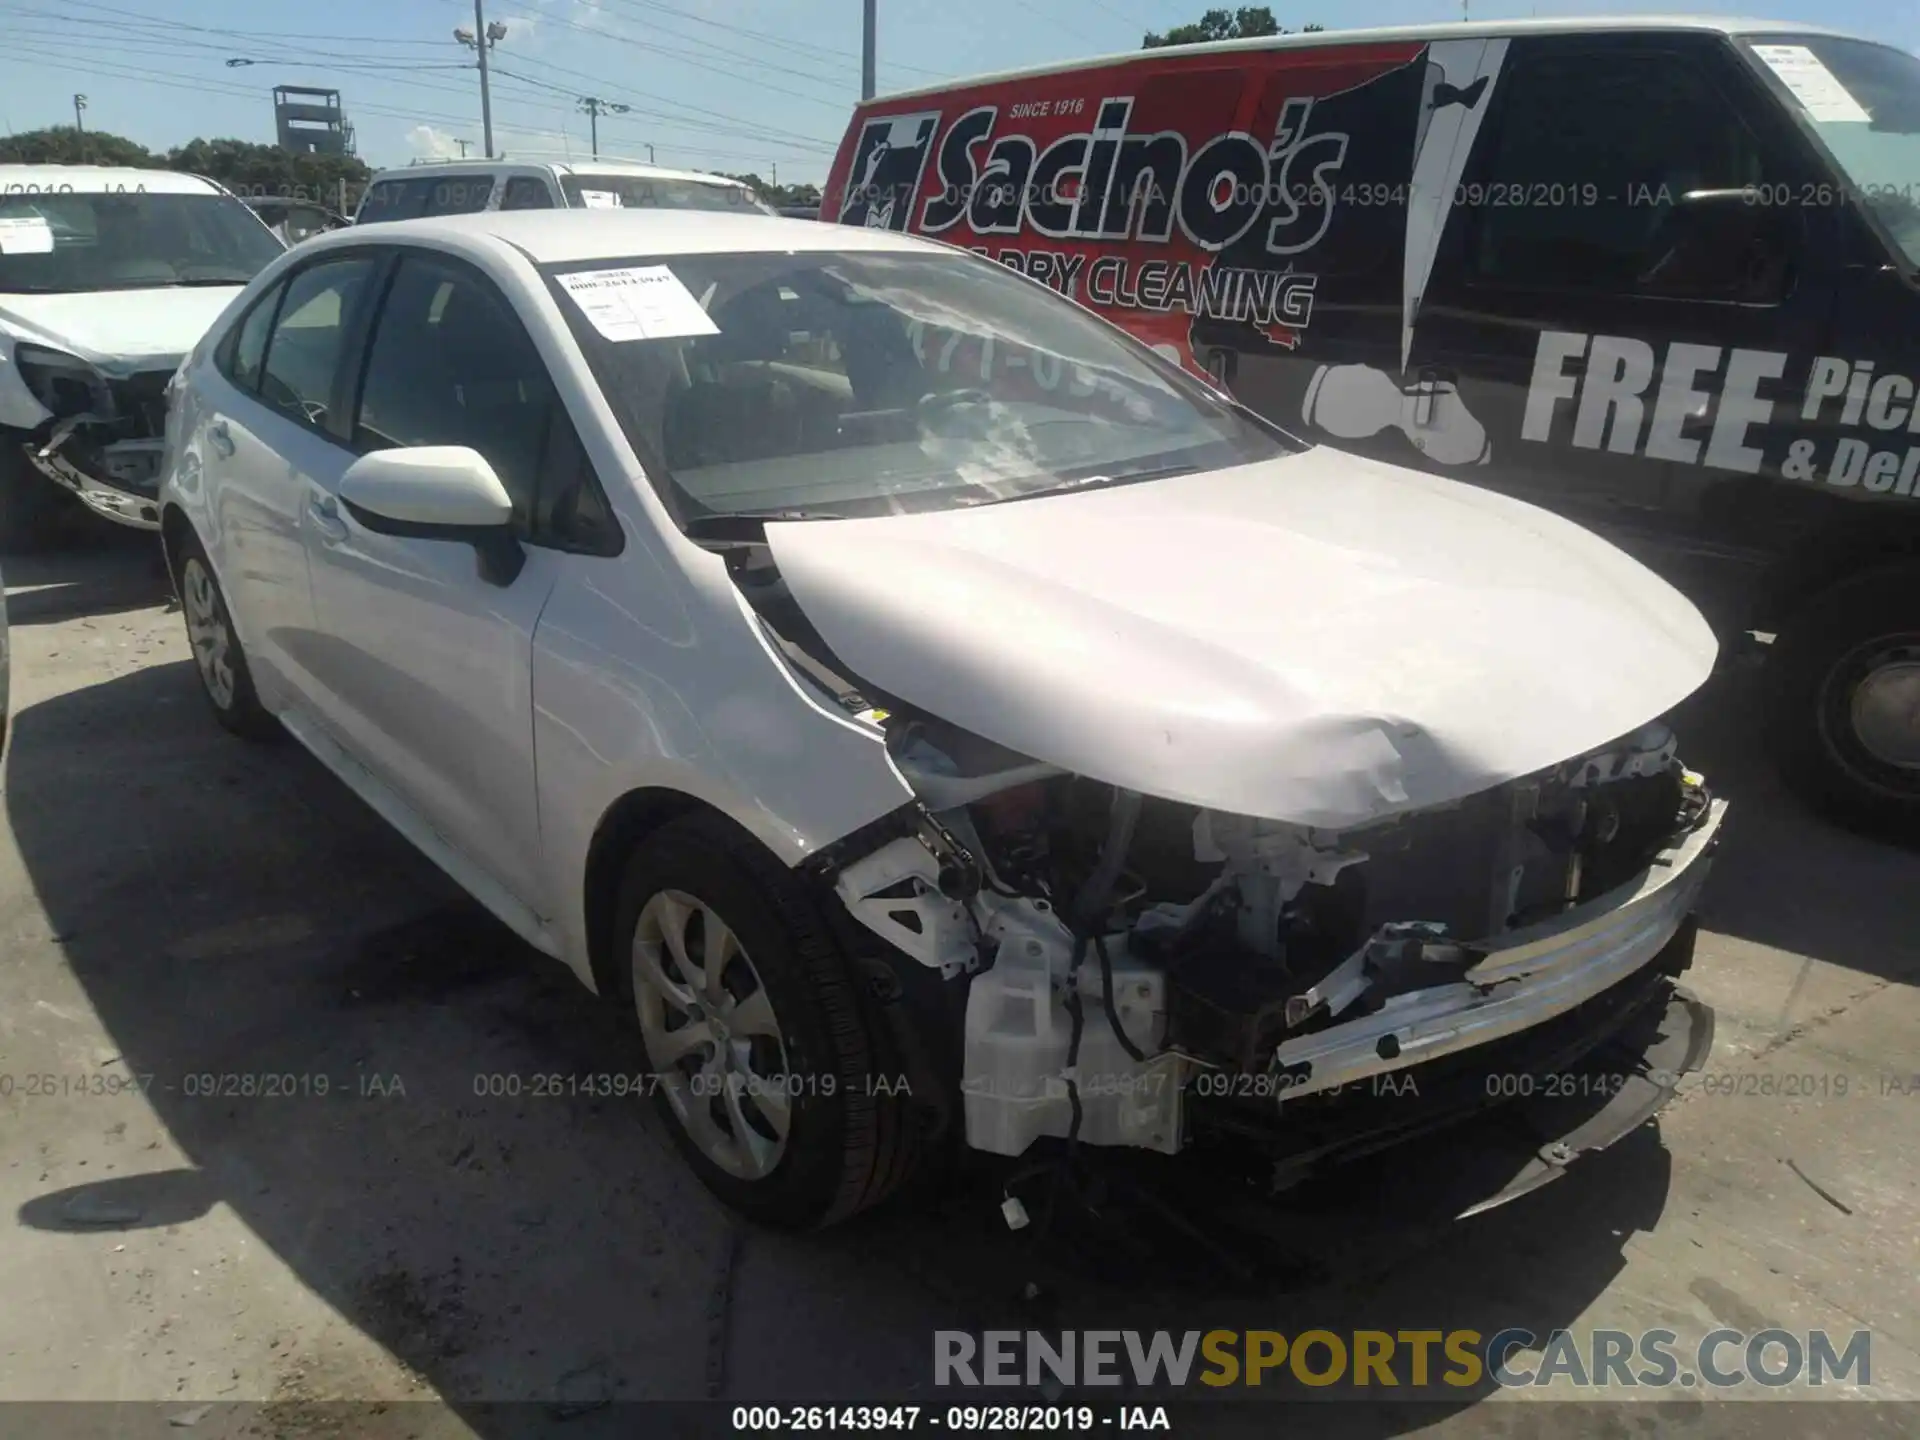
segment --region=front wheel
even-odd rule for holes
[[[731,1207],[762,1223],[796,1230],[834,1223],[879,1200],[904,1180],[919,1150],[917,1129],[905,1101],[877,1083],[876,1047],[851,967],[827,931],[813,894],[750,837],[717,816],[698,815],[671,822],[640,843],[626,864],[617,907],[617,997],[638,1025],[658,1103],[680,1150],[705,1185]]]
[[[1920,565],[1903,564],[1870,571],[1830,587],[1803,606],[1780,632],[1769,666],[1773,679],[1769,724],[1775,752],[1785,777],[1808,803],[1857,830],[1908,843],[1920,838]]]

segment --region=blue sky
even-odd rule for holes
[[[271,88],[278,83],[339,88],[365,159],[378,166],[480,146],[479,98],[472,57],[450,33],[473,22],[472,0],[331,0],[323,6],[282,0],[0,0],[0,133],[73,122],[73,93],[87,94],[86,123],[162,149],[199,136],[272,140]],[[505,150],[585,151],[589,123],[576,104],[586,94],[631,107],[601,121],[602,150],[693,168],[752,171],[790,181],[821,181],[859,85],[860,0],[486,0],[486,16],[509,27],[493,54],[495,146]],[[879,87],[882,93],[952,77],[1136,48],[1142,32],[1195,19],[1209,0],[879,0]],[[1920,42],[1920,5],[1834,0],[1822,5],[1759,2],[1692,9],[1820,21],[1915,48]],[[1459,0],[1321,0],[1317,5],[1272,7],[1284,25],[1319,22],[1344,28],[1459,19]],[[1472,19],[1629,12],[1658,6],[1472,1]]]

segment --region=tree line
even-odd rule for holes
[[[87,164],[181,171],[205,176],[244,196],[285,196],[338,206],[344,180],[347,204],[351,207],[373,172],[358,157],[297,154],[272,145],[227,138],[194,140],[164,152],[151,151],[131,139],[105,132],[59,127],[0,136],[0,163],[31,164]]]
[[[1158,48],[1291,33],[1279,24],[1269,7],[1241,7],[1236,10],[1214,9],[1206,11],[1197,22],[1174,27],[1163,33],[1148,32],[1143,38],[1143,48]],[[1324,31],[1323,25],[1310,23],[1301,27],[1301,34]]]

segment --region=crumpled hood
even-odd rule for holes
[[[170,288],[49,295],[0,294],[0,326],[17,339],[64,351],[94,363],[106,374],[125,375],[144,370],[173,367],[193,347],[244,285],[210,287]]]
[[[1453,800],[1559,763],[1622,736],[1675,705],[1708,678],[1718,647],[1701,614],[1673,588],[1601,538],[1547,512],[1497,494],[1321,447],[1248,467],[940,513],[768,525],[767,541],[794,598],[845,667],[872,687],[1020,752],[1101,781],[1209,808],[1337,829]]]

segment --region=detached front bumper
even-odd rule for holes
[[[1639,875],[1600,898],[1543,922],[1504,933],[1495,948],[1467,947],[1478,958],[1457,981],[1395,995],[1373,1012],[1282,1042],[1275,1051],[1275,1064],[1287,1078],[1282,1108],[1299,1098],[1351,1085],[1500,1040],[1555,1019],[1623,981],[1653,961],[1688,921],[1709,869],[1725,810],[1725,801],[1714,801],[1696,827],[1678,838]],[[1365,954],[1346,963],[1322,985],[1353,1000],[1365,995]]]
[[[141,438],[108,442],[96,451],[106,477],[74,465],[59,448],[42,455],[42,446],[30,444],[24,447],[30,463],[49,480],[74,494],[89,509],[106,519],[133,528],[151,531],[159,530],[158,482],[164,441],[159,438]]]

